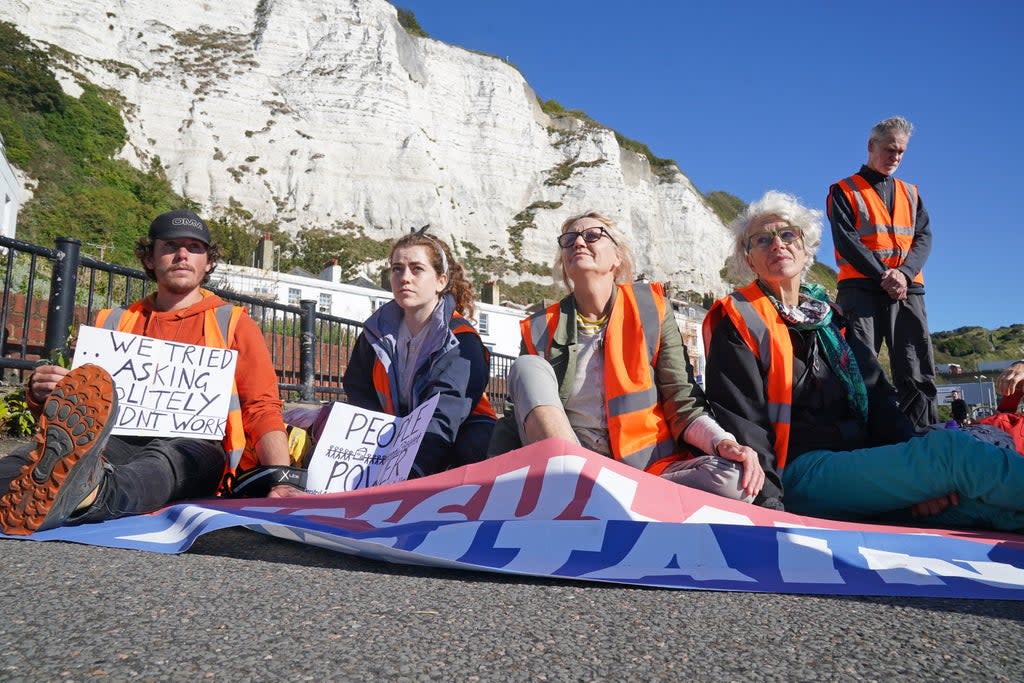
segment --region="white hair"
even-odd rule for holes
[[[882,142],[891,136],[905,135],[909,139],[913,132],[913,126],[910,121],[901,116],[892,116],[877,123],[871,130],[869,140]]]
[[[735,283],[745,283],[750,281],[755,275],[746,262],[747,232],[754,222],[766,216],[776,217],[801,230],[804,249],[809,256],[803,271],[806,276],[813,264],[815,255],[821,243],[822,225],[823,215],[821,211],[807,208],[801,205],[795,196],[774,190],[769,190],[759,199],[749,205],[728,227],[733,236],[733,253],[727,258],[726,265],[729,278]]]

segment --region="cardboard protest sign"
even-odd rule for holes
[[[336,493],[401,481],[407,478],[439,398],[437,394],[404,417],[363,409],[344,403],[334,403],[323,432],[308,466],[306,491],[310,493]]]
[[[72,368],[90,363],[101,366],[110,373],[115,383],[119,410],[112,434],[145,436],[180,437],[219,440],[224,436],[237,357],[235,350],[179,343],[83,325],[80,329]]]

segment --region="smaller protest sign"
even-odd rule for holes
[[[91,363],[105,368],[112,376],[118,401],[118,412],[113,434],[146,436],[179,437],[218,440],[224,437],[237,357],[235,350],[180,343],[83,325],[79,331],[72,368]]]
[[[307,476],[307,493],[335,493],[400,481],[407,478],[439,398],[436,394],[403,418],[342,403],[333,404],[324,429],[309,464]]]

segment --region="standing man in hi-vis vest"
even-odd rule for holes
[[[30,376],[25,392],[30,406],[40,422],[35,444],[0,459],[0,528],[6,534],[23,535],[55,527],[152,512],[174,501],[215,495],[234,470],[258,465],[287,466],[290,461],[275,372],[260,329],[242,307],[232,306],[202,287],[214,270],[220,254],[205,223],[191,211],[175,210],[157,216],[135,251],[157,291],[125,309],[105,309],[97,314],[97,326],[179,343],[235,349],[238,356],[224,440],[125,436],[108,437],[117,415],[117,401],[112,378],[97,365],[84,365],[70,371],[55,365],[41,365]],[[269,495],[276,497],[301,493],[290,484],[272,486]]]
[[[868,160],[857,173],[832,185],[829,192],[827,211],[831,226],[838,271],[838,302],[849,322],[846,337],[858,360],[877,355],[884,340],[889,350],[892,378],[900,408],[919,429],[937,421],[934,363],[925,307],[922,269],[931,249],[929,219],[916,186],[893,176],[907,149],[913,126],[904,117],[894,116],[878,123],[872,128],[868,144]]]

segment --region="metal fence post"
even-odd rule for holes
[[[300,375],[300,400],[306,402],[314,402],[314,385],[316,334],[316,300],[303,299],[299,302],[301,310]]]
[[[61,355],[66,357],[68,353],[67,345],[71,326],[74,321],[74,306],[77,282],[77,275],[80,262],[80,241],[74,238],[62,237],[56,239],[57,257],[53,264],[45,336],[45,356],[52,361],[57,361]]]

